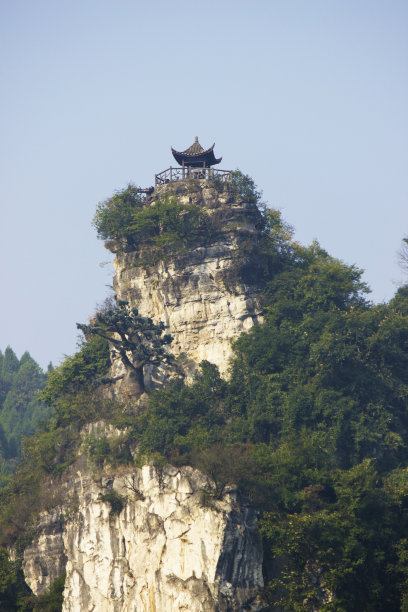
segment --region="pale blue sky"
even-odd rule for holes
[[[153,184],[153,175],[171,165],[170,145],[183,151],[197,135],[205,148],[216,141],[216,156],[223,156],[222,169],[239,168],[254,177],[270,205],[282,209],[285,219],[295,227],[297,240],[308,245],[315,237],[331,254],[366,270],[364,277],[373,289],[373,301],[388,300],[405,277],[396,262],[401,239],[408,231],[407,181],[408,141],[408,2],[393,0],[247,0],[167,1],[83,0],[0,0],[0,117],[1,280],[0,349],[10,343],[19,355],[27,349],[43,366],[75,351],[77,321],[84,322],[104,298],[112,279],[112,265],[101,267],[99,263],[111,260],[90,224],[97,203],[132,181],[144,187]]]

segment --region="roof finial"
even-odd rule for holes
[[[195,136],[195,142],[198,142],[198,138],[199,137]]]

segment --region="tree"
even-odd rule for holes
[[[135,211],[141,209],[143,204],[139,188],[133,184],[129,184],[124,190],[115,193],[111,198],[99,203],[93,220],[93,224],[97,231],[99,238],[109,241],[109,246],[112,241],[131,238],[131,230],[128,230],[132,224]]]
[[[40,395],[40,400],[50,406],[54,406],[64,397],[73,397],[81,391],[88,389],[93,389],[100,381],[101,377],[105,376],[110,366],[110,362],[108,342],[102,338],[96,336],[92,336],[80,343],[80,350],[72,356],[67,357],[61,365],[55,368],[50,372],[47,385]]]
[[[11,348],[7,347],[3,361],[3,367],[0,373],[0,427],[4,437],[0,439],[0,448],[5,459],[19,459],[22,435],[31,435],[37,427],[39,422],[49,416],[50,409],[39,401],[39,393],[46,383],[47,377],[29,353],[25,352],[19,361]]]
[[[113,350],[113,354],[119,356],[125,366],[133,375],[139,387],[140,393],[145,391],[143,368],[149,364],[158,366],[162,364],[170,364],[174,359],[173,355],[166,351],[165,346],[171,343],[172,338],[169,334],[162,335],[166,327],[163,322],[156,324],[150,318],[142,317],[136,308],[130,308],[127,301],[119,301],[117,306],[108,308],[97,313],[95,319],[89,325],[77,324],[78,328],[83,332],[86,337],[93,334],[108,340]]]
[[[232,185],[239,195],[243,196],[241,197],[252,199],[255,203],[260,203],[262,196],[262,191],[258,189],[258,188],[254,181],[250,176],[243,173],[238,169],[237,169],[231,173],[231,181]]]
[[[12,384],[14,380],[15,375],[19,369],[20,365],[19,361],[13,350],[10,346],[7,346],[4,353],[2,361],[2,368],[0,374],[0,399],[4,399]]]
[[[133,185],[129,185],[125,190],[118,192],[111,198],[99,204],[93,222],[99,238],[105,240],[105,246],[115,253],[119,249],[139,251],[139,264],[149,265],[167,257],[174,257],[175,253],[185,252],[190,245],[207,241],[213,236],[215,229],[211,218],[201,206],[181,203],[177,197],[166,196],[159,198],[155,198],[154,202],[148,204],[143,200],[139,189]]]

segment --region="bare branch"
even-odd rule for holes
[[[402,239],[402,245],[398,253],[398,258],[400,266],[406,271],[408,271],[408,236],[407,236]]]

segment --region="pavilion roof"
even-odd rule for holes
[[[185,165],[193,167],[201,167],[205,165],[207,167],[220,163],[223,157],[216,159],[213,151],[215,143],[205,151],[198,141],[198,137],[195,137],[195,141],[189,148],[182,152],[176,151],[173,147],[171,148],[173,156],[180,165]]]

